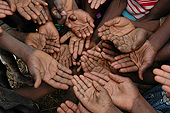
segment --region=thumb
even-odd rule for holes
[[[16,7],[15,2],[14,0],[8,0],[8,2],[10,6],[12,12],[15,12],[16,11]]]
[[[74,34],[70,31],[68,31],[65,35],[61,37],[60,42],[61,43],[63,43],[69,39],[67,38],[69,38]]]
[[[140,67],[138,73],[140,79],[143,80],[143,74],[148,68],[149,67],[152,65],[152,62],[150,61],[146,62],[144,62]]]
[[[92,81],[92,84],[97,91],[99,92],[104,90],[104,88],[99,84],[95,81]]]
[[[36,71],[32,72],[31,73],[35,81],[34,88],[38,88],[40,86],[42,78],[41,80],[41,76],[40,73],[37,69]]]
[[[123,83],[125,81],[121,79],[125,78],[119,75],[117,75],[110,73],[109,74],[109,78],[110,78],[114,81],[118,83]]]

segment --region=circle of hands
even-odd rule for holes
[[[0,0],[1,5],[6,6],[4,12],[0,14],[0,18],[3,18],[7,15],[12,15],[16,9],[24,18],[28,20],[32,19],[35,23],[42,24],[39,29],[39,33],[29,33],[25,40],[26,44],[36,49],[33,53],[29,54],[26,60],[30,73],[33,75],[35,82],[34,87],[37,88],[40,86],[42,80],[55,88],[67,90],[72,85],[75,93],[75,94],[80,101],[81,102],[77,105],[69,101],[67,101],[58,108],[57,112],[116,112],[120,109],[115,108],[117,106],[122,109],[130,112],[137,97],[140,97],[140,93],[130,79],[119,75],[114,75],[119,73],[136,72],[138,71],[139,78],[143,80],[142,75],[148,67],[152,64],[157,52],[155,48],[147,39],[148,33],[143,29],[134,27],[130,20],[124,17],[117,17],[104,23],[104,25],[98,29],[98,35],[103,40],[91,48],[91,37],[93,33],[94,21],[87,12],[79,9],[73,11],[71,6],[68,6],[71,0],[63,1],[65,0],[59,0],[59,3],[55,0],[53,2],[60,5],[66,6],[64,11],[62,7],[54,7],[51,11],[52,15],[58,19],[64,21],[67,27],[72,29],[65,34],[61,38],[55,26],[51,21],[46,22],[48,19],[46,11],[48,4],[42,0],[7,0],[7,2]],[[91,8],[97,8],[107,0],[88,0],[88,3],[91,3]],[[77,73],[82,69],[85,74],[78,76],[73,74],[70,68],[75,65],[78,65]],[[168,83],[163,88],[168,90]],[[69,39],[69,45],[63,43],[67,41]],[[169,73],[168,68],[165,72]],[[158,71],[153,73],[157,75]],[[97,100],[97,103],[92,103]],[[57,15],[59,11],[60,15]],[[62,21],[56,21],[60,23]],[[10,8],[8,5],[9,2]],[[99,108],[101,109],[94,109]]]
[[[55,88],[62,89],[67,89],[72,85],[75,93],[75,94],[80,101],[81,102],[77,105],[68,100],[60,106],[57,110],[59,112],[117,112],[118,110],[116,106],[124,110],[131,111],[136,98],[141,97],[139,92],[132,81],[128,78],[119,75],[114,75],[120,73],[134,72],[138,71],[139,76],[142,80],[142,75],[145,70],[151,65],[155,57],[157,51],[150,43],[148,40],[146,41],[147,36],[147,32],[143,29],[137,28],[136,30],[131,23],[122,17],[118,17],[105,23],[99,30],[98,34],[103,40],[96,45],[91,49],[89,49],[91,41],[90,40],[90,36],[86,33],[85,37],[81,37],[76,33],[73,32],[73,29],[61,37],[60,36],[53,23],[54,22],[48,22],[44,25],[40,26],[39,33],[30,33],[27,37],[25,41],[26,44],[38,49],[28,56],[27,63],[29,70],[34,77],[35,81],[36,81],[34,87],[37,88],[40,86],[42,80]],[[75,66],[73,65],[78,65],[77,73],[82,69],[85,74],[78,76],[73,74],[69,67]],[[63,43],[67,41],[69,39],[69,45]],[[94,101],[98,101],[97,103],[93,104]],[[118,32],[115,30],[120,30],[124,30]],[[97,110],[94,108],[102,108]],[[75,16],[78,20],[77,14]],[[126,29],[125,26],[129,26]],[[124,106],[127,102],[128,104]]]

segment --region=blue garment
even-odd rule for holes
[[[138,19],[136,19],[125,10],[124,10],[122,14],[125,18],[126,17],[131,20],[136,21]]]
[[[145,93],[144,92],[143,96],[149,103],[152,107],[160,113],[170,113],[170,99],[166,97],[167,92],[165,92],[162,88],[162,84],[158,85],[151,89]]]

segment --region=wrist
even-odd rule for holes
[[[156,113],[157,111],[144,99],[142,95],[139,95],[135,100],[133,105],[130,111],[128,112],[135,113]]]

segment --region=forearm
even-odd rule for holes
[[[14,54],[18,57],[25,61],[26,63],[26,57],[33,52],[34,52],[35,49],[34,49],[27,45],[19,41],[10,35],[6,32],[2,32],[4,33],[0,34],[0,41],[1,39],[0,44],[0,46],[1,48]]]
[[[73,10],[79,9],[77,5],[75,0],[73,0]]]
[[[141,94],[134,102],[134,104],[130,111],[132,113],[159,113],[145,100],[142,96]]]
[[[168,43],[159,51],[158,52],[154,60],[155,61],[166,61],[170,60],[170,43]]]
[[[23,96],[32,100],[35,101],[48,94],[56,90],[56,89],[43,82],[42,82],[41,86],[38,88],[37,89],[33,87],[25,87],[18,89],[15,90],[16,93],[21,95],[22,96]]]
[[[152,45],[159,51],[169,39],[170,37],[170,15],[169,15],[165,22],[164,22],[162,26],[160,26],[160,27],[155,33],[150,36],[149,40]]]
[[[8,30],[7,33],[12,36],[18,40],[22,42],[24,42],[26,37],[27,37],[28,33],[21,32],[17,31],[10,29],[12,30]]]
[[[132,23],[135,27],[136,28],[142,28],[149,31],[154,32],[160,27],[160,22],[157,20],[153,20],[155,21],[140,22],[136,21],[131,21]]]

